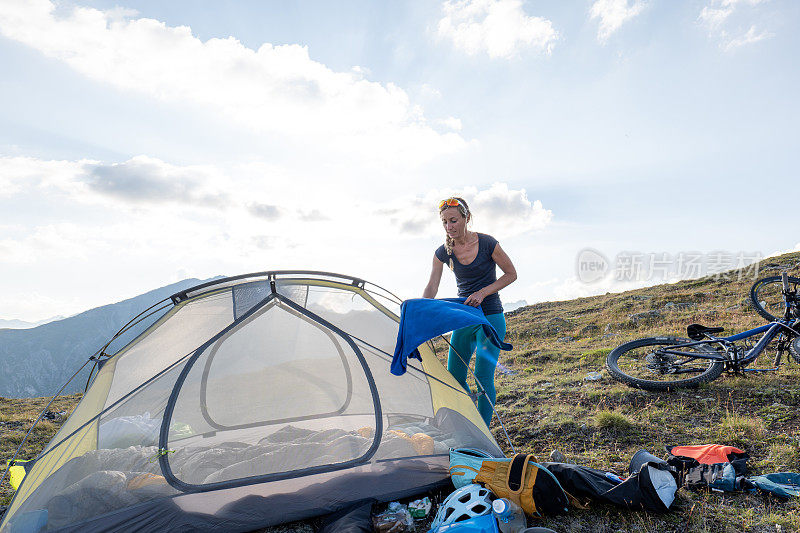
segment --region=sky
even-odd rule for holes
[[[358,276],[408,298],[420,296],[428,280],[433,252],[445,240],[436,209],[441,198],[465,196],[473,212],[472,230],[494,235],[515,264],[519,279],[500,293],[503,301],[544,301],[611,292],[742,266],[764,256],[800,249],[793,190],[797,187],[797,132],[800,121],[799,4],[788,0],[467,0],[386,2],[360,1],[102,1],[0,0],[0,203],[0,318],[32,321],[73,314],[183,279],[281,269],[312,269]],[[445,271],[439,296],[455,296],[454,275]],[[600,264],[603,276],[586,275],[588,263]]]

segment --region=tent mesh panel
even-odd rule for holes
[[[367,379],[353,350],[344,338],[288,307],[273,300],[206,348],[194,364],[181,387],[171,421],[200,436],[189,438],[171,438],[167,447],[188,453],[201,453],[214,448],[211,474],[205,464],[187,471],[180,481],[193,485],[202,485],[350,461],[363,456],[370,447],[376,426],[374,403]],[[234,457],[228,466],[220,468],[219,453]],[[370,435],[363,438],[357,431]]]

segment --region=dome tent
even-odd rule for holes
[[[113,355],[101,357],[101,367],[75,411],[29,469],[0,525],[0,531],[108,531],[199,530],[244,531],[332,512],[367,497],[385,501],[415,494],[447,482],[449,447],[476,447],[500,455],[500,450],[467,394],[441,365],[429,345],[420,346],[422,362],[410,362],[406,374],[399,377],[388,373],[398,329],[399,298],[360,279],[334,274],[302,271],[275,271],[215,280],[173,295],[160,308],[164,313],[147,329]]]

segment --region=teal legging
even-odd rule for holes
[[[496,392],[494,382],[494,375],[499,356],[500,349],[490,342],[484,333],[482,325],[475,325],[455,330],[451,336],[447,367],[449,371],[468,393],[467,377],[468,365],[475,351],[476,359],[474,375],[487,394],[479,396],[478,403],[478,411],[488,426],[491,420],[493,412],[492,407],[496,400]],[[506,331],[506,323],[503,312],[485,316],[497,332],[500,339],[504,339]]]

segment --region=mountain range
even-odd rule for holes
[[[0,319],[0,329],[28,329],[55,321],[64,319],[65,317],[61,315],[57,315],[46,319],[33,322],[15,319]]]
[[[53,395],[68,378],[134,316],[157,302],[183,290],[207,281],[191,278],[156,289],[126,300],[92,309],[76,315],[25,329],[0,329],[0,396],[17,398]],[[159,318],[160,313],[147,318],[115,342],[117,349]],[[87,365],[65,389],[64,394],[83,392],[91,365]]]

